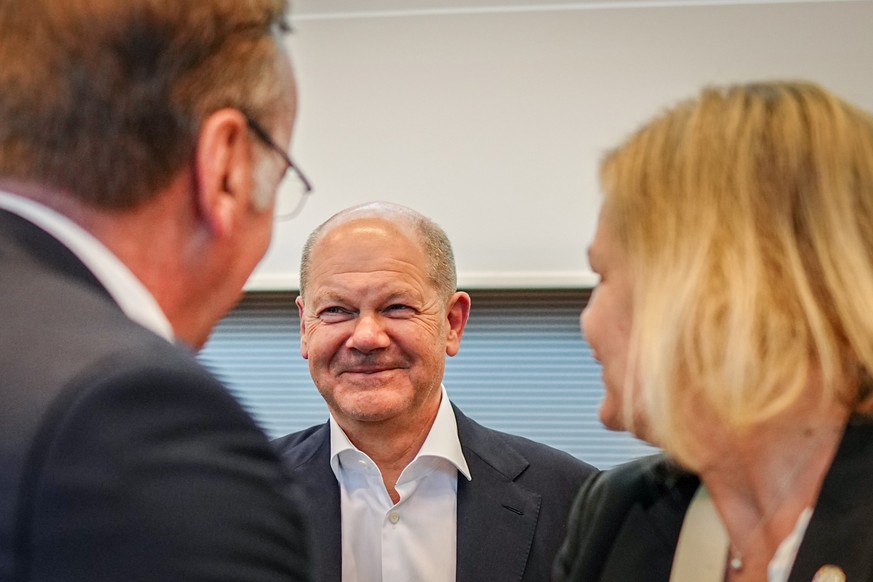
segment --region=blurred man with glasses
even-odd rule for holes
[[[238,302],[244,282],[269,248],[278,191],[300,199],[312,188],[281,145],[290,143],[297,96],[290,61],[283,47],[286,12],[284,0],[11,0],[0,3],[0,526],[0,580],[117,581],[285,581],[310,579],[301,513],[285,494],[291,487],[265,437],[222,385],[191,358],[220,318]]]

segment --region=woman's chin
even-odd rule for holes
[[[603,426],[609,430],[616,431],[627,431],[627,428],[622,421],[618,408],[608,399],[604,399],[601,403],[599,410],[599,419]]]

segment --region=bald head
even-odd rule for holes
[[[451,244],[444,230],[433,221],[415,210],[398,204],[383,202],[369,202],[342,210],[331,217],[312,232],[304,245],[301,262],[300,275],[300,295],[305,296],[313,252],[324,238],[338,229],[356,223],[367,222],[378,227],[379,223],[383,223],[387,229],[404,232],[411,238],[417,241],[427,260],[427,276],[441,297],[447,298],[457,290],[456,268]]]

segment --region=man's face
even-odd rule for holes
[[[427,259],[411,231],[378,217],[354,219],[331,229],[313,248],[305,298],[297,301],[301,317],[301,353],[309,362],[310,373],[336,420],[347,430],[357,423],[377,423],[402,417],[403,423],[428,423],[438,408],[446,355],[456,354],[469,308],[469,298],[461,292],[446,300],[439,296],[426,273]]]

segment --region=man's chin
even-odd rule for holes
[[[404,413],[408,405],[404,398],[398,393],[396,388],[374,386],[349,390],[334,401],[344,416],[359,422],[382,422]]]

